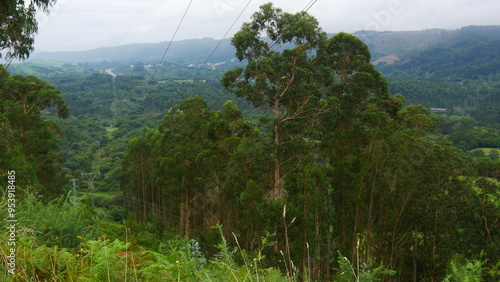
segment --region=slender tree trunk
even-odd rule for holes
[[[326,268],[327,278],[331,278],[332,274],[331,272],[332,270],[332,266],[331,262],[332,260],[331,256],[332,252],[332,234],[333,230],[330,230],[330,226],[334,226],[332,219],[331,212],[332,214],[331,208],[332,202],[331,198],[331,194],[328,188],[327,189],[326,193],[327,197],[327,218],[326,222],[327,226],[326,225],[327,231],[327,244],[326,263],[325,261]]]
[[[182,189],[180,205],[179,224],[179,233],[182,234],[187,232],[186,225],[187,207],[186,203],[188,203],[188,197],[187,192],[185,186],[186,178],[187,177],[183,176],[181,184]]]
[[[316,206],[315,211],[315,237],[316,241],[315,248],[315,258],[313,266],[314,272],[313,280],[315,278],[319,278],[321,273],[321,246],[320,221],[318,209]]]
[[[417,252],[418,244],[418,228],[416,228],[414,232],[415,232],[414,238],[414,242],[413,259],[413,282],[417,282],[417,258],[418,250]]]
[[[275,165],[274,174],[273,193],[273,197],[276,199],[281,199],[282,195],[281,191],[282,187],[281,176],[281,155],[281,141],[280,124],[279,120],[276,121],[275,130],[275,148],[274,157]],[[280,114],[278,113],[274,113],[278,115]]]
[[[184,192],[182,192],[181,196],[181,200],[179,208],[179,234],[183,234],[185,231],[184,227],[185,217],[185,200],[186,196]]]
[[[437,238],[438,230],[437,225],[438,215],[438,211],[437,208],[434,212],[434,235],[432,241],[432,249],[431,262],[433,262],[433,266],[434,265],[431,272],[431,281],[434,281],[435,279],[435,272],[436,268],[435,263],[436,259],[437,243]]]
[[[186,222],[185,223],[186,234],[189,238],[192,234],[191,235],[190,221],[191,213],[190,204],[191,194],[190,196],[190,192],[188,189],[185,203],[186,213],[185,218]]]
[[[331,258],[332,250],[332,246],[331,242],[332,240],[332,236],[330,230],[328,230],[327,233],[327,247],[326,260],[324,264],[326,265],[326,268],[327,278],[331,278],[332,272],[331,274],[332,268],[331,262],[332,260],[332,256]]]
[[[376,165],[375,170],[372,181],[372,185],[370,193],[368,212],[367,226],[366,231],[366,255],[365,260],[370,262],[371,256],[371,252],[375,249],[374,244],[373,234],[375,233],[373,229],[375,225],[375,211],[374,213],[375,205],[375,197],[377,190],[377,185],[376,181],[378,174],[378,165]]]
[[[145,185],[146,187],[145,178],[145,172],[144,165],[141,165],[141,181],[142,195],[143,213],[142,211],[143,217],[143,222],[144,224],[147,220],[147,216],[146,199],[146,192]]]
[[[491,245],[493,242],[489,226],[486,215],[486,210],[485,206],[486,198],[486,194],[483,194],[481,201],[482,210],[484,215],[483,217],[484,221],[484,227],[486,232],[489,245]]]
[[[355,214],[353,231],[352,240],[352,246],[353,250],[352,255],[353,253],[352,259],[353,265],[357,265],[359,263],[356,258],[360,255],[356,256],[357,252],[359,252],[358,243],[358,237],[360,221],[361,213],[360,211],[362,202],[361,198],[364,185],[364,176],[362,176],[358,187],[358,192],[357,196],[358,198],[356,202]],[[358,271],[357,268],[356,271]]]

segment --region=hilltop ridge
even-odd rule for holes
[[[374,61],[389,55],[403,56],[414,52],[428,49],[437,46],[447,46],[463,40],[481,38],[500,39],[500,26],[468,26],[457,30],[433,29],[418,31],[396,31],[392,32],[366,31],[359,31],[352,33],[365,42],[369,47]],[[156,63],[160,60],[170,42],[153,43],[131,44],[112,47],[105,47],[84,51],[62,52],[35,52],[28,62],[35,60],[50,60],[71,63],[89,62],[93,63],[105,61],[112,62],[129,62],[140,61],[146,63]],[[234,60],[234,49],[229,39],[220,40],[211,38],[203,38],[199,39],[190,39],[172,42],[165,59],[166,62],[182,65],[197,64],[202,64],[218,44],[219,45],[211,57],[209,62],[224,62]]]

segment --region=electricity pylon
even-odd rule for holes
[[[75,207],[76,203],[76,181],[78,181],[78,179],[74,178],[73,178],[68,181],[72,182],[73,186],[73,204]]]
[[[85,176],[89,185],[90,195],[92,205],[94,206],[94,197],[93,192],[95,188],[94,185],[94,183],[98,175],[100,175],[100,172],[96,173],[92,173],[81,173],[81,175]]]

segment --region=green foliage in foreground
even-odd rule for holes
[[[357,267],[356,266],[357,272],[351,262],[339,252],[338,261],[339,266],[339,270],[334,281],[343,282],[353,281],[353,276],[355,281],[383,281],[379,278],[383,275],[387,275],[390,276],[395,274],[396,272],[392,270],[387,270],[382,266],[372,269],[365,263]]]
[[[167,239],[154,239],[160,242],[158,248],[154,250],[141,245],[141,238],[148,237],[149,232],[140,228],[128,221],[123,225],[109,222],[100,218],[98,212],[82,204],[72,206],[60,199],[45,205],[29,195],[25,200],[18,203],[17,224],[15,251],[16,255],[16,270],[14,275],[8,273],[7,264],[12,246],[8,246],[9,230],[5,228],[7,213],[7,202],[5,198],[0,203],[1,210],[0,257],[0,277],[9,277],[11,281],[181,281],[288,281],[279,270],[271,268],[263,268],[264,257],[260,255],[251,256],[230,246],[222,234],[222,228],[219,224],[215,229],[221,238],[216,246],[217,254],[210,258],[205,258],[200,245],[196,240],[172,235]]]
[[[29,195],[17,204],[16,259],[16,275],[8,274],[6,265],[11,247],[7,244],[10,234],[6,228],[7,206],[6,197],[0,201],[0,269],[0,277],[9,279],[1,281],[307,281],[307,269],[286,277],[278,268],[267,266],[267,259],[263,254],[266,248],[272,247],[275,242],[270,240],[275,234],[268,234],[261,239],[261,246],[257,252],[249,254],[241,248],[237,240],[235,245],[230,245],[224,236],[222,225],[217,225],[212,229],[218,239],[214,246],[217,252],[212,256],[205,256],[204,252],[208,246],[203,246],[196,240],[181,236],[164,234],[164,238],[156,237],[145,227],[128,220],[122,225],[105,220],[100,215],[102,213],[81,203],[74,206],[61,198],[46,204]],[[339,252],[337,260],[338,266],[334,271],[333,281],[385,281],[395,277],[395,271],[387,270],[384,266],[372,267],[363,261],[353,262]],[[444,281],[485,281],[484,273],[488,269],[492,278],[499,274],[500,264],[488,265],[483,253],[480,258],[472,259],[456,256],[449,262]],[[476,183],[478,196],[483,192],[479,189],[482,183]],[[61,229],[65,231],[63,238],[57,235]],[[153,242],[159,242],[156,247],[147,247]],[[88,224],[82,224],[85,218]],[[73,239],[78,243],[73,244]]]

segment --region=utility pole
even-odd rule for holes
[[[69,180],[71,183],[72,181],[73,187],[73,206],[76,206],[76,181],[78,181],[78,179],[74,178]]]
[[[93,192],[95,188],[94,185],[94,183],[98,175],[100,175],[100,172],[96,173],[81,173],[81,175],[85,176],[89,185],[90,195],[92,205],[94,206],[94,197]]]

